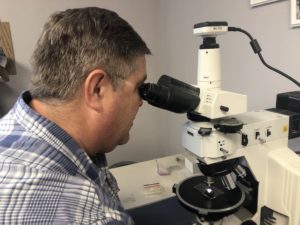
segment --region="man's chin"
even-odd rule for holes
[[[128,143],[130,137],[129,133],[126,135],[120,140],[118,145],[123,145]]]

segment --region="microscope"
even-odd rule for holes
[[[247,112],[247,96],[240,94],[222,90],[221,83],[220,50],[219,45],[216,41],[217,36],[232,31],[239,31],[240,28],[228,27],[227,22],[205,22],[194,25],[194,35],[202,37],[203,41],[199,48],[198,57],[197,85],[190,85],[166,75],[161,76],[157,84],[146,83],[141,86],[140,91],[141,97],[151,105],[177,113],[187,113],[188,121],[183,125],[181,134],[183,147],[197,158],[197,164],[201,172],[186,179],[173,187],[173,191],[181,205],[188,210],[195,213],[198,224],[219,225],[217,224],[230,225],[240,224],[245,225],[300,225],[300,158],[295,152],[288,148],[288,139],[300,137],[300,92],[290,92],[277,95],[276,108],[251,112]],[[255,39],[251,44],[254,49],[261,50]]]

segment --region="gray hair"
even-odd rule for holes
[[[123,19],[114,12],[109,10],[93,7],[71,9],[53,14],[44,26],[43,32],[37,43],[37,45],[32,58],[33,72],[30,91],[33,97],[42,100],[52,99],[65,100],[70,100],[75,94],[84,81],[88,73],[94,69],[99,68],[105,70],[115,88],[135,70],[135,65],[137,57],[142,55],[151,54],[146,44],[134,29]]]

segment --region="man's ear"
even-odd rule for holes
[[[108,82],[108,78],[107,73],[103,70],[99,69],[95,69],[88,74],[84,82],[83,88],[84,98],[85,101],[88,106],[97,111],[100,112],[103,110],[103,99],[104,93],[107,88]]]

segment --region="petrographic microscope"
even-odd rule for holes
[[[203,38],[198,55],[198,66],[197,85],[190,85],[165,75],[160,78],[157,84],[147,83],[140,88],[141,97],[154,106],[178,113],[187,113],[188,120],[182,127],[182,143],[183,147],[197,157],[200,174],[188,178],[174,186],[174,191],[183,207],[195,213],[199,224],[211,224],[276,225],[300,225],[300,163],[300,158],[295,152],[288,148],[288,139],[300,136],[300,92],[283,93],[277,96],[276,108],[267,110],[247,112],[247,96],[240,94],[221,90],[220,49],[215,37],[228,31],[244,31],[239,28],[229,27],[226,22],[206,22],[194,25],[194,34]],[[252,39],[251,44],[253,48],[260,56],[260,48],[256,40]]]

